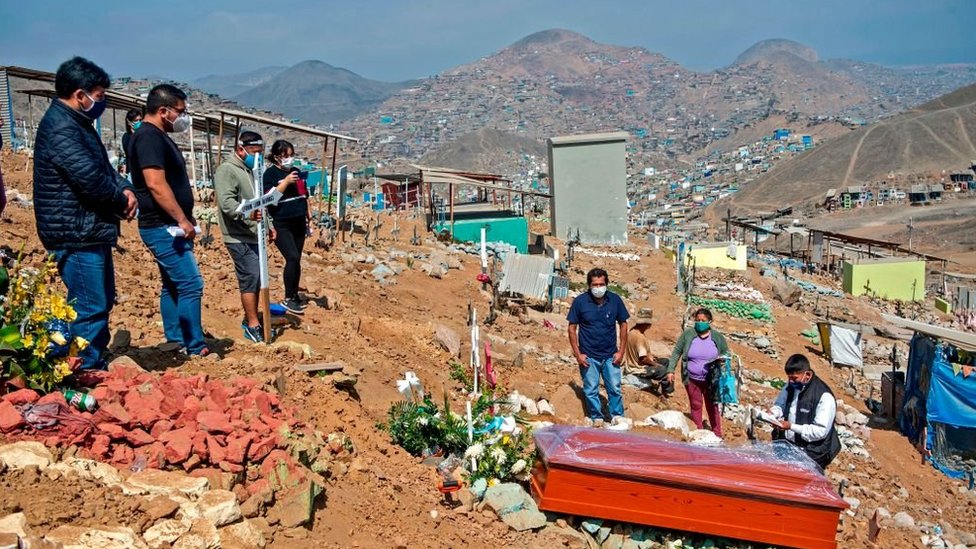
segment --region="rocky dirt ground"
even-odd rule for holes
[[[449,378],[450,355],[433,337],[440,324],[465,337],[468,304],[486,314],[489,297],[476,279],[478,260],[427,238],[415,246],[409,243],[413,220],[401,217],[399,239],[394,239],[390,217],[385,217],[377,239],[366,248],[362,234],[348,236],[328,251],[310,244],[304,259],[303,285],[312,301],[304,316],[290,319],[273,345],[255,345],[243,339],[240,330],[240,306],[230,259],[219,241],[196,251],[205,279],[204,322],[217,356],[186,361],[158,347],[163,338],[157,303],[158,272],[133,225],[125,225],[116,264],[119,299],[112,317],[113,330],[125,330],[116,351],[150,372],[172,370],[224,379],[247,375],[281,396],[281,406],[293,408],[298,419],[323,432],[346,434],[354,448],[352,457],[331,472],[309,528],[287,528],[261,520],[249,522],[270,547],[587,547],[578,517],[556,517],[539,531],[515,532],[491,513],[448,504],[437,490],[437,472],[399,448],[377,427],[399,395],[394,382],[412,370],[435,395],[447,390],[458,409],[464,406],[458,385]],[[764,324],[718,316],[714,325],[726,334],[737,334],[731,345],[748,371],[742,399],[746,404],[768,405],[777,391],[762,381],[782,376],[781,362],[794,351],[811,354],[816,368],[847,406],[849,445],[827,472],[838,486],[843,480],[853,508],[843,514],[837,537],[840,547],[868,547],[869,521],[879,507],[883,525],[877,547],[919,547],[937,524],[944,534],[929,546],[976,546],[976,492],[934,470],[890,423],[871,414],[864,399],[879,397],[873,383],[846,369],[832,369],[809,339],[799,334],[829,307],[832,316],[872,321],[878,312],[868,301],[805,295],[792,308],[773,301],[774,323]],[[23,511],[27,528],[40,536],[67,526],[129,526],[138,534],[170,517],[152,508],[145,494],[127,495],[124,488],[66,472],[47,473],[31,468],[0,473],[0,516]],[[575,425],[583,420],[578,374],[566,344],[565,304],[557,304],[556,311],[547,314],[530,308],[519,316],[502,312],[494,324],[482,327],[482,338],[491,341],[500,384],[533,398],[548,398],[556,416],[537,418]],[[626,301],[631,308],[652,307],[656,321],[650,332],[657,354],[664,356],[679,335],[685,305],[674,292],[674,268],[660,253],[634,245],[624,251],[639,254],[639,262],[577,254],[570,279],[581,283],[588,268],[602,265],[630,294]],[[35,233],[26,158],[3,151],[3,174],[12,200],[0,223],[0,240],[38,260],[43,253]],[[624,387],[626,414],[637,422],[663,410],[687,411],[687,397],[682,389],[667,401],[648,390]],[[354,391],[328,376],[311,376],[294,368],[295,364],[343,361],[358,378]],[[732,278],[771,296],[773,281],[752,270]],[[744,427],[726,420],[725,437],[728,444],[747,443]],[[280,298],[281,257],[272,253],[272,298]],[[681,433],[637,425],[636,431],[681,439]],[[372,273],[380,261],[402,272],[377,278]],[[459,269],[425,269],[432,255]],[[873,342],[880,358],[892,343],[880,340]],[[728,280],[726,274],[710,273],[715,280]],[[460,355],[467,358],[468,344],[462,343]],[[135,474],[122,468],[121,478]],[[55,460],[65,450],[53,449]]]

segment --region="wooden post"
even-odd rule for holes
[[[34,143],[36,136],[36,129],[34,123],[34,119],[32,103],[32,95],[28,95],[29,109],[30,130],[27,133],[28,139],[28,143],[31,149],[35,148],[34,147]],[[11,125],[14,122],[10,121]]]
[[[454,236],[454,184],[450,182],[449,187],[449,196],[450,194],[449,202],[450,228],[450,233],[452,240]]]
[[[222,151],[224,135],[224,127],[225,119],[224,114],[225,113],[221,112],[220,117],[220,125],[218,131],[218,151],[217,166],[219,166],[222,161]]]
[[[213,158],[213,152],[211,136],[211,122],[210,118],[207,118],[207,130],[206,134],[207,144],[207,170],[208,178],[213,182],[213,173],[214,169]]]
[[[318,203],[316,215],[318,222],[321,222],[322,198],[325,189],[327,169],[326,168],[329,137],[325,135],[323,146],[322,166],[321,175],[321,181],[318,194]]]
[[[117,109],[112,109],[112,115],[113,123],[112,127],[113,131],[113,146],[117,143],[118,138],[117,127]],[[119,150],[117,146],[115,150]]]
[[[335,180],[337,176],[335,169],[336,167],[337,153],[338,147],[338,138],[334,138],[333,149],[333,153],[331,163],[330,172],[329,172],[333,180],[333,182],[337,187],[337,184]],[[329,191],[328,214],[327,212],[328,217],[331,217],[332,205],[331,199],[333,191],[332,187],[330,187]],[[339,227],[335,227],[336,229]]]
[[[196,169],[194,134],[194,128],[191,122],[189,130],[190,152],[191,175],[193,182],[192,184],[199,197],[200,187],[198,183]]]

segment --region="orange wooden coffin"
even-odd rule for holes
[[[735,448],[702,447],[629,433],[579,427],[551,426],[534,432],[539,457],[532,470],[532,492],[542,510],[627,522],[792,547],[834,549],[839,514],[849,506],[836,493],[817,467],[802,451],[787,443],[764,444]]]

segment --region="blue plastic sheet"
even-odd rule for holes
[[[927,418],[929,422],[939,422],[958,427],[976,428],[976,375],[965,376],[954,374],[952,366],[945,357],[945,353],[940,344],[935,357],[932,369],[927,408]]]
[[[925,443],[933,466],[951,478],[969,479],[971,484],[976,469],[965,465],[964,458],[976,456],[976,375],[965,376],[954,371],[951,360],[955,359],[952,345],[936,344],[928,337],[916,334],[911,343],[904,398],[900,421],[901,430],[915,443],[919,441],[924,427],[926,432]]]

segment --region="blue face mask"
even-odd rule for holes
[[[705,321],[696,321],[694,327],[696,332],[700,334],[706,333],[710,328],[710,323]]]
[[[796,391],[802,390],[805,386],[806,384],[802,382],[797,381],[795,382],[789,382],[789,386]]]
[[[254,154],[249,154],[242,160],[249,169],[253,169],[254,167],[255,162],[256,158]]]
[[[132,127],[134,131],[140,129],[138,128],[142,125],[142,121],[141,120],[133,123]]]

